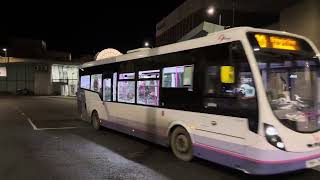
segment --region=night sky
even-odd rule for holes
[[[2,13],[0,32],[0,41],[4,42],[11,37],[19,37],[46,40],[48,50],[59,50],[72,52],[74,57],[84,54],[94,54],[101,50],[109,47],[118,49],[123,53],[130,49],[140,48],[145,40],[154,43],[156,23],[166,16],[177,7],[184,2],[184,0],[138,1],[119,1],[88,1],[82,2],[78,1],[77,4],[69,3],[65,1],[41,1],[31,4],[30,1],[18,2],[7,4],[2,3],[1,8]]]

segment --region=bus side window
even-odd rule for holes
[[[135,73],[133,72],[131,73],[121,73],[119,74],[118,89],[117,93],[118,95],[117,100],[118,98],[118,102],[120,102],[134,104],[135,102]]]
[[[165,88],[188,88],[189,91],[192,91],[193,81],[193,65],[183,65],[185,66],[181,66],[169,67],[163,68],[162,81],[162,87]]]
[[[147,71],[139,71],[139,79],[137,82],[137,104],[147,105],[154,106],[158,106],[159,104],[159,98],[160,92],[159,94],[160,88],[160,79],[159,81],[160,75],[160,70],[149,70]]]
[[[113,74],[113,75],[112,79],[113,77],[112,81],[113,79],[112,84],[113,82],[112,87],[112,98],[113,102],[116,102],[117,100],[117,81],[118,75],[117,77],[117,72],[116,72],[114,73]]]
[[[105,78],[103,81],[103,100],[109,102],[111,101],[111,94],[112,96],[111,91],[112,93],[111,84],[111,78]]]
[[[100,93],[98,94],[102,93],[102,74],[94,74],[92,75],[91,76],[91,86],[90,90],[94,91]]]

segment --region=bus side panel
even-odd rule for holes
[[[91,115],[94,110],[96,110],[97,111],[100,118],[104,119],[108,119],[108,116],[106,110],[104,106],[104,104],[100,97],[98,93],[89,91],[85,91],[85,95],[87,111],[89,118],[88,122],[89,121],[91,121]]]
[[[302,153],[298,153],[283,151],[276,148],[269,144],[265,139],[265,137],[249,132],[247,137],[249,145],[246,148],[246,153],[243,155],[237,153],[216,148],[212,146],[202,144],[194,143],[194,151],[195,155],[201,158],[224,165],[229,167],[238,169],[250,174],[265,175],[276,174],[298,170],[307,168],[307,161],[315,159],[320,158],[320,153],[316,151]],[[230,142],[221,142],[211,139],[212,142],[225,144],[225,146],[230,146],[232,143],[234,147],[239,145]]]
[[[121,103],[106,102],[105,107],[110,118],[106,119],[101,118],[103,122],[103,126],[134,136],[153,142],[163,145],[168,146],[168,141],[167,137],[166,132],[169,122],[161,120],[161,112],[159,108],[145,106],[133,105]]]
[[[106,102],[105,104],[107,112],[110,116],[110,120],[103,119],[103,125],[116,130],[154,142],[160,139],[166,141],[166,145],[168,144],[169,132],[169,127],[172,127],[172,124],[181,125],[189,131],[193,143],[205,144],[230,151],[236,152],[240,154],[243,154],[245,150],[245,137],[247,130],[247,121],[244,119],[211,115],[177,110],[164,109],[153,107],[134,105],[119,103]],[[218,127],[210,128],[212,119],[218,121]],[[213,139],[225,142],[235,142],[235,145],[231,143],[228,145],[216,143]],[[205,127],[210,127],[206,129],[202,129]],[[227,128],[224,131],[223,128]]]

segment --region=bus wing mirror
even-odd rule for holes
[[[235,71],[233,66],[221,66],[220,75],[220,80],[222,83],[231,84],[235,83]]]

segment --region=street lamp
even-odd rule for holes
[[[214,6],[209,6],[207,9],[207,15],[209,16],[213,16],[215,14],[215,10]],[[221,25],[221,20],[222,16],[221,18],[221,13],[219,13],[219,25]]]
[[[7,60],[7,64],[9,61],[9,57],[7,57],[7,49],[5,48],[1,49],[4,51],[5,57]]]
[[[214,15],[215,11],[215,8],[213,6],[209,6],[207,10],[207,14],[210,16]]]
[[[7,56],[7,49],[5,48],[1,49],[4,51],[5,55],[6,58]]]
[[[144,45],[145,47],[149,47],[150,45],[150,43],[149,42],[145,42]]]

